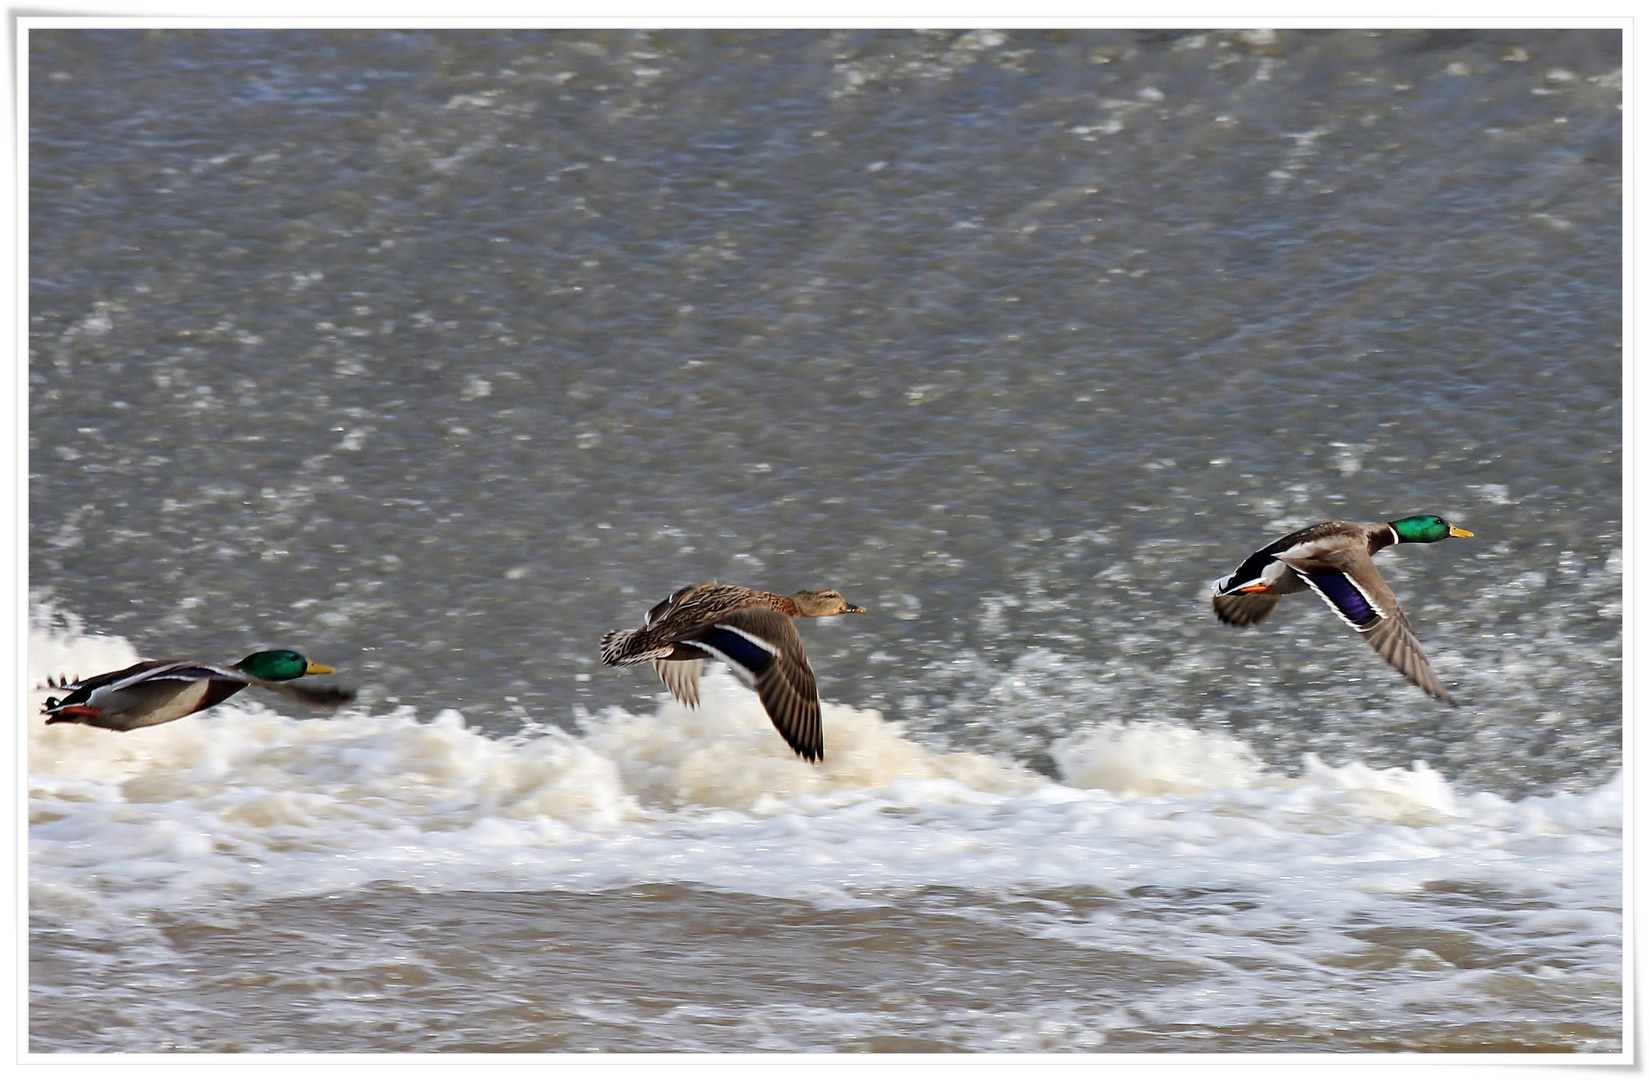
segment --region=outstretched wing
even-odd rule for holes
[[[776,729],[797,754],[812,762],[823,757],[823,741],[819,699],[815,680],[798,632],[790,618],[770,608],[756,606],[735,611],[689,636],[691,642],[709,654],[726,662],[730,668],[753,686]]]
[[[1458,706],[1458,702],[1446,690],[1434,673],[1404,613],[1399,609],[1366,632],[1365,640],[1394,668],[1429,695],[1453,706]]]
[[[337,707],[355,700],[358,695],[354,689],[333,685],[306,685],[287,682],[276,682],[252,678],[243,674],[241,678],[247,683],[273,691],[294,700],[310,705],[324,707]]]
[[[1313,558],[1285,560],[1342,620],[1356,630],[1385,661],[1428,695],[1452,705],[1458,704],[1438,680],[1395,597],[1367,555],[1356,551],[1340,551]]]

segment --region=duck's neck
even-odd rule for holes
[[[1368,546],[1369,554],[1372,555],[1385,547],[1402,543],[1401,538],[1394,527],[1389,523],[1385,523],[1370,531]]]
[[[782,594],[766,593],[763,596],[768,605],[775,610],[789,617],[798,617],[804,614],[793,598]]]

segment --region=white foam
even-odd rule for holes
[[[757,697],[721,672],[713,671],[703,682],[703,707],[695,710],[670,701],[651,714],[635,715],[614,708],[586,725],[585,746],[615,762],[628,788],[649,805],[675,809],[691,806],[724,808],[759,814],[798,796],[821,797],[884,788],[900,780],[951,780],[982,791],[1024,790],[1038,781],[1021,767],[972,753],[938,753],[913,742],[878,712],[825,703],[821,713],[827,741],[826,759],[816,766],[799,759],[783,747]]]
[[[778,737],[752,693],[715,668],[704,678],[700,710],[664,702],[651,712],[605,711],[576,734],[544,729],[500,739],[472,729],[450,709],[424,723],[409,709],[374,716],[358,708],[314,720],[286,717],[248,691],[208,712],[129,734],[41,722],[37,687],[29,703],[31,901],[36,915],[69,922],[119,922],[148,910],[337,891],[383,880],[425,889],[598,889],[645,881],[683,881],[726,890],[853,905],[887,891],[940,886],[979,890],[1091,888],[1115,896],[1139,888],[1260,895],[1264,904],[1177,928],[1181,952],[1187,935],[1215,935],[1226,952],[1253,947],[1279,927],[1308,927],[1307,948],[1326,955],[1361,945],[1324,929],[1457,880],[1593,913],[1577,922],[1529,922],[1528,934],[1591,941],[1619,914],[1621,780],[1589,793],[1511,802],[1486,793],[1459,794],[1434,770],[1330,766],[1308,755],[1298,776],[1265,764],[1240,740],[1165,722],[1099,724],[1053,747],[1064,782],[1049,781],[1006,759],[927,748],[872,711],[825,703],[826,759],[819,767],[797,760]],[[100,649],[114,667],[131,661],[124,643],[36,631],[30,661],[38,674]],[[1114,915],[1051,922],[1035,931],[1095,943],[1123,933]]]
[[[1076,787],[1105,790],[1126,798],[1165,793],[1196,794],[1223,787],[1250,787],[1264,775],[1261,764],[1249,747],[1229,735],[1204,733],[1162,722],[1110,723],[1056,742],[1050,752],[1066,781]]]

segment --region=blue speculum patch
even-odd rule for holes
[[[699,638],[703,643],[719,651],[729,659],[754,673],[760,673],[772,662],[772,654],[735,631],[718,627]]]
[[[1311,579],[1321,590],[1324,596],[1352,622],[1360,627],[1366,626],[1380,617],[1360,592],[1344,573],[1337,571],[1322,571],[1309,575]]]

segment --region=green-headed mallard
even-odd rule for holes
[[[70,691],[64,698],[47,697],[42,711],[49,723],[73,722],[118,731],[158,725],[210,708],[251,685],[262,686],[311,705],[336,706],[355,699],[354,691],[337,687],[285,685],[288,681],[310,674],[327,674],[335,670],[289,650],[257,651],[232,666],[181,660],[142,661],[125,669],[67,683],[48,680],[49,687]]]
[[[1457,704],[1434,674],[1407,619],[1370,558],[1381,549],[1400,543],[1434,543],[1450,537],[1470,537],[1475,535],[1435,515],[1414,515],[1386,523],[1365,524],[1343,521],[1322,522],[1288,534],[1249,556],[1233,574],[1214,585],[1213,607],[1221,622],[1241,627],[1256,625],[1271,614],[1281,595],[1312,589],[1392,666],[1428,694],[1451,705]]]
[[[703,583],[680,588],[649,611],[641,628],[607,633],[599,643],[602,662],[613,667],[651,661],[671,694],[691,708],[698,705],[698,681],[705,659],[720,659],[753,686],[776,729],[797,754],[811,762],[823,757],[820,703],[813,673],[792,618],[863,612],[834,590],[804,590],[789,596],[731,585]]]

